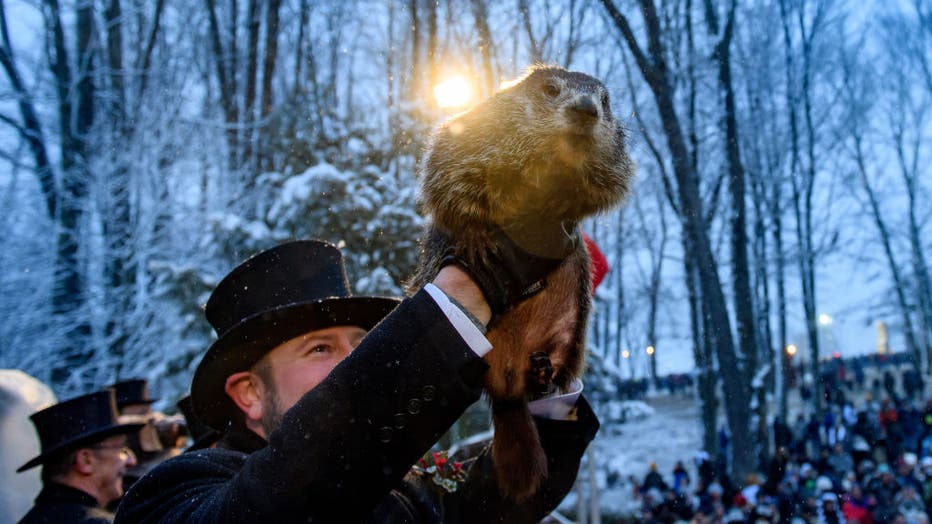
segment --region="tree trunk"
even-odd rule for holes
[[[65,344],[61,352],[63,358],[52,364],[51,377],[53,384],[80,390],[89,385],[79,380],[75,383],[68,384],[74,369],[86,363],[90,357],[89,344],[90,326],[85,307],[86,302],[84,277],[79,258],[80,243],[88,181],[87,158],[87,137],[93,122],[93,99],[94,95],[93,72],[94,61],[91,51],[93,28],[92,6],[88,3],[80,4],[76,14],[76,51],[80,68],[72,76],[58,0],[44,0],[46,22],[53,37],[49,60],[58,95],[58,114],[61,131],[62,196],[59,207],[56,255],[56,284],[53,296],[53,314],[66,325]]]
[[[725,135],[726,163],[728,174],[728,185],[732,203],[730,215],[734,305],[740,349],[740,353],[745,362],[744,370],[749,382],[756,372],[758,352],[755,337],[754,308],[751,289],[747,245],[745,187],[745,174],[739,147],[739,137],[733,88],[731,78],[730,47],[734,30],[736,1],[732,0],[723,34],[716,46],[713,56],[718,65],[718,79],[723,99],[723,126]],[[717,35],[719,30],[716,11],[710,0],[705,0],[706,17],[712,34]]]
[[[235,49],[225,49],[221,39],[220,28],[216,12],[215,0],[206,0],[209,19],[210,37],[220,94],[220,102],[224,115],[226,140],[228,149],[227,160],[227,168],[239,167],[238,158],[239,143],[237,129],[239,122],[239,112],[236,100]]]
[[[30,95],[26,90],[15,62],[9,36],[9,32],[3,0],[0,0],[0,30],[2,30],[2,42],[0,46],[0,63],[3,67],[15,95],[22,120],[22,125],[18,126],[21,137],[28,145],[35,164],[35,171],[42,193],[46,209],[50,220],[55,221],[58,214],[58,204],[60,197],[55,184],[55,173],[51,163],[42,128]]]
[[[658,191],[657,206],[660,222],[660,239],[659,246],[654,250],[652,245],[650,250],[651,266],[651,272],[648,293],[649,302],[647,331],[647,345],[652,348],[648,356],[650,368],[650,377],[655,388],[659,388],[659,379],[657,371],[658,346],[657,333],[657,313],[661,290],[663,264],[665,257],[665,250],[668,237],[666,215],[663,209],[663,200]]]
[[[777,293],[777,316],[779,345],[778,350],[780,355],[779,359],[782,371],[782,393],[779,399],[780,417],[784,422],[788,422],[788,400],[790,385],[795,382],[791,379],[793,372],[793,363],[792,358],[787,351],[786,295],[785,284],[785,255],[783,245],[782,216],[781,208],[782,194],[782,186],[779,180],[774,183],[771,208],[772,230],[774,241]]]
[[[438,43],[437,10],[438,1],[427,1],[427,18],[428,30],[427,53],[428,87],[431,91],[438,82],[438,66],[437,62],[439,58],[437,54]],[[434,97],[428,95],[429,104],[429,108],[436,109],[436,101]]]
[[[906,297],[906,283],[901,274],[900,267],[896,260],[889,231],[883,218],[880,205],[868,178],[868,171],[863,152],[862,138],[856,130],[852,132],[854,144],[855,159],[858,169],[858,176],[869,202],[872,214],[892,277],[898,305],[902,316],[904,337],[910,358],[917,370],[921,369],[922,356],[916,338],[911,316],[911,308]]]
[[[823,386],[820,372],[818,327],[816,321],[816,299],[814,285],[814,256],[812,252],[811,223],[811,190],[814,179],[814,131],[812,124],[809,97],[808,47],[804,46],[803,82],[801,91],[804,101],[809,143],[809,170],[804,173],[804,182],[808,191],[804,194],[800,186],[801,163],[798,139],[799,133],[797,118],[798,102],[794,75],[793,44],[791,35],[787,0],[780,0],[781,18],[785,42],[785,59],[787,78],[787,105],[790,119],[791,153],[791,172],[792,198],[799,252],[798,260],[801,279],[803,304],[810,355],[810,366],[813,379],[814,392],[813,396],[815,413],[819,413],[822,409]]]
[[[125,358],[130,330],[128,317],[132,309],[136,290],[135,283],[137,270],[134,263],[133,234],[130,197],[131,191],[128,167],[120,158],[116,158],[106,186],[110,188],[102,215],[102,228],[106,242],[105,254],[107,290],[107,306],[110,310],[107,321],[106,336],[115,367],[114,378],[119,378]],[[124,145],[129,138],[125,100],[124,81],[125,71],[122,52],[122,17],[120,0],[111,0],[104,14],[107,31],[107,59],[111,82],[109,99],[113,104],[110,113],[115,132],[112,139],[118,148]]]
[[[273,105],[273,83],[278,51],[279,25],[279,16],[281,0],[268,0],[266,19],[266,26],[262,80],[262,92],[260,106],[260,125],[256,131],[258,139],[257,164],[260,170],[274,170],[274,162],[269,142],[269,118],[271,114]]]
[[[245,75],[245,90],[243,94],[243,113],[241,137],[243,149],[242,160],[236,165],[241,166],[245,169],[247,189],[253,186],[257,175],[258,165],[255,151],[257,131],[255,127],[255,103],[257,94],[258,74],[258,45],[260,29],[259,0],[249,0],[247,6],[247,17],[246,21],[247,29],[247,61]]]
[[[471,5],[475,23],[475,27],[479,40],[478,44],[482,57],[483,82],[485,90],[487,96],[495,91],[495,78],[492,61],[493,51],[493,41],[488,23],[488,11],[485,0],[471,0]]]
[[[535,37],[533,27],[531,15],[531,10],[527,0],[518,0],[518,4],[519,16],[521,16],[528,39],[530,59],[531,63],[540,63],[543,59],[542,52]],[[572,31],[572,27],[569,29]]]
[[[417,100],[421,89],[423,77],[422,71],[421,52],[421,24],[418,6],[418,0],[408,0],[408,8],[410,19],[411,45],[411,66],[410,70],[411,74],[407,80],[408,84],[408,99],[412,101]]]
[[[932,345],[929,340],[932,335],[932,288],[923,248],[922,237],[916,211],[916,203],[917,197],[921,198],[918,187],[918,164],[921,135],[918,131],[911,147],[914,152],[911,162],[906,159],[904,120],[898,120],[893,123],[894,127],[894,137],[901,176],[907,191],[908,203],[907,207],[908,225],[908,236],[910,247],[910,255],[915,281],[916,307],[918,311],[919,331],[919,342],[914,338],[916,355],[915,362],[918,371],[923,369],[922,363],[924,359],[929,364],[928,369],[932,369]]]
[[[687,239],[683,236],[684,252],[684,273],[690,308],[690,315],[691,331],[693,339],[693,352],[697,375],[697,393],[701,416],[703,443],[703,449],[714,457],[718,452],[717,425],[719,400],[717,394],[717,388],[718,378],[714,368],[712,352],[707,343],[704,326],[704,314],[699,293],[698,279],[694,259],[689,253]]]
[[[300,0],[298,15],[298,30],[297,39],[295,45],[295,59],[293,71],[293,83],[292,92],[297,93],[303,89],[301,87],[304,82],[303,72],[304,52],[305,54],[304,44],[308,20],[308,0]]]
[[[726,399],[725,408],[733,445],[732,468],[736,477],[742,477],[754,468],[753,448],[748,427],[749,413],[748,405],[749,393],[745,375],[739,364],[731,336],[730,321],[721,284],[707,231],[699,188],[698,174],[691,168],[688,152],[675,106],[673,85],[670,81],[658,14],[652,0],[641,0],[648,41],[649,57],[644,55],[627,20],[617,9],[611,0],[601,0],[616,26],[622,34],[653,94],[664,128],[677,182],[680,207],[684,217],[683,227],[695,254],[701,292],[710,327],[708,335],[717,356]]]
[[[619,362],[619,370],[621,364],[620,360],[625,344],[623,335],[626,318],[626,296],[623,276],[624,244],[622,240],[625,233],[624,210],[620,208],[616,211],[617,215],[615,246],[615,268],[613,272],[614,296],[616,297],[614,309],[614,332],[612,337],[606,337],[606,346],[608,346],[607,339],[615,340],[614,352]],[[610,316],[606,315],[606,333],[609,333]]]

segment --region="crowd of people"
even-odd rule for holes
[[[773,421],[773,453],[761,459],[758,470],[741,479],[730,478],[725,457],[712,457],[702,450],[695,455],[692,476],[682,462],[678,462],[669,476],[664,478],[654,464],[643,479],[631,479],[641,506],[639,521],[664,523],[683,522],[708,523],[736,522],[787,523],[846,523],[853,524],[896,523],[919,524],[929,522],[932,511],[932,401],[922,401],[921,386],[911,382],[917,374],[910,368],[900,373],[893,365],[878,369],[879,377],[858,388],[854,381],[831,381],[825,391],[829,404],[820,413],[798,414],[790,424],[776,417]],[[829,365],[831,372],[838,372],[838,362]]]
[[[17,474],[40,467],[43,486],[31,511],[22,517],[22,523],[45,522],[107,522],[126,490],[157,465],[186,451],[211,446],[217,439],[217,432],[200,422],[190,410],[190,397],[178,401],[179,415],[169,416],[151,408],[158,399],[149,397],[147,381],[141,377],[116,382],[103,389],[69,399],[36,412],[30,417],[41,445],[41,452],[18,468]]]
[[[527,299],[524,289],[537,285],[547,270],[517,250],[502,263],[510,276],[522,275],[523,285],[491,281],[492,275],[475,276],[456,264],[443,266],[434,281],[406,300],[352,296],[339,249],[320,241],[297,241],[271,248],[237,266],[217,285],[204,311],[218,336],[201,358],[191,384],[191,396],[177,405],[191,418],[167,417],[152,410],[145,380],[135,379],[55,404],[31,415],[42,451],[19,468],[19,472],[41,466],[42,490],[21,522],[163,523],[293,521],[358,522],[540,522],[571,490],[582,456],[600,424],[580,388],[542,393],[527,405],[546,457],[548,470],[534,496],[515,498],[501,491],[490,447],[461,463],[429,452],[439,436],[481,395],[486,353],[494,349],[483,334],[495,315],[486,297],[507,305]],[[762,460],[758,471],[740,480],[728,476],[727,452],[714,458],[704,451],[696,454],[693,474],[681,461],[667,479],[654,467],[636,487],[643,506],[639,522],[925,523],[932,503],[932,401],[921,406],[923,386],[919,374],[907,369],[898,384],[891,365],[862,388],[835,361],[819,375],[828,409],[786,421],[773,420],[774,453]],[[668,388],[689,387],[678,378]]]

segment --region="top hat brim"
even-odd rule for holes
[[[230,375],[249,369],[273,348],[293,338],[312,331],[340,325],[357,326],[369,330],[377,324],[400,303],[399,299],[383,297],[361,297],[337,297],[316,301],[292,304],[261,313],[245,319],[230,329],[211,345],[196,369],[191,388],[192,406],[196,416],[215,429],[223,431],[236,416],[238,409],[225,392],[225,382]]]
[[[79,435],[72,439],[61,443],[47,450],[43,450],[41,454],[27,462],[16,470],[19,473],[44,463],[51,458],[61,456],[66,452],[83,448],[115,435],[122,434],[130,434],[140,430],[146,424],[134,423],[129,424],[121,424],[101,429],[95,429],[84,434]]]

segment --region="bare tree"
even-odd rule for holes
[[[807,9],[806,1],[798,6],[790,6],[788,0],[780,0],[781,18],[785,42],[785,54],[787,81],[787,109],[790,120],[791,152],[791,176],[792,198],[798,244],[798,260],[802,289],[803,307],[808,337],[811,370],[815,383],[814,407],[817,412],[822,410],[823,387],[819,361],[820,357],[815,281],[816,248],[813,242],[812,202],[817,173],[816,146],[817,136],[813,114],[812,88],[813,74],[813,58],[815,38],[824,28],[827,15],[827,2],[816,2],[812,9]],[[799,67],[795,62],[796,51],[792,27],[795,14],[802,63]],[[799,141],[799,136],[805,136],[805,156]],[[802,130],[798,119],[800,110],[803,117]]]
[[[602,0],[603,5],[626,43],[654,96],[663,125],[672,160],[687,247],[686,252],[695,254],[698,281],[707,315],[711,347],[715,348],[726,398],[725,407],[733,442],[732,469],[740,477],[754,468],[754,460],[747,422],[749,418],[747,381],[738,361],[731,333],[729,316],[704,218],[705,214],[700,196],[698,175],[692,167],[676,106],[674,92],[661,23],[656,5],[650,0],[640,0],[647,41],[647,52],[643,50],[626,17],[620,13],[611,0]]]
[[[536,63],[543,61],[543,53],[535,36],[533,27],[530,7],[527,0],[518,0],[518,5],[519,15],[522,20],[524,28],[528,38],[528,44],[531,62]]]
[[[903,323],[903,330],[908,352],[915,363],[921,362],[920,348],[916,339],[909,302],[906,296],[907,284],[898,261],[891,234],[875,189],[870,180],[871,167],[867,156],[869,123],[873,118],[872,111],[873,102],[879,94],[871,78],[872,72],[857,61],[856,53],[861,53],[862,45],[856,45],[850,50],[845,50],[843,64],[844,72],[843,95],[845,99],[847,111],[846,126],[847,134],[845,138],[854,162],[857,182],[866,197],[893,282],[893,286]]]
[[[488,22],[488,9],[485,0],[470,0],[470,3],[475,23],[475,28],[479,38],[478,46],[482,57],[482,78],[486,94],[491,94],[495,89],[495,83],[496,77],[493,64],[494,44],[490,28]]]

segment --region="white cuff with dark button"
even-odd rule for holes
[[[477,356],[484,357],[493,347],[473,320],[444,292],[433,284],[429,283],[423,288],[437,304],[464,341]],[[573,420],[575,413],[575,405],[583,389],[583,383],[577,378],[569,387],[567,392],[559,391],[545,397],[533,401],[527,404],[532,415],[555,420]]]

